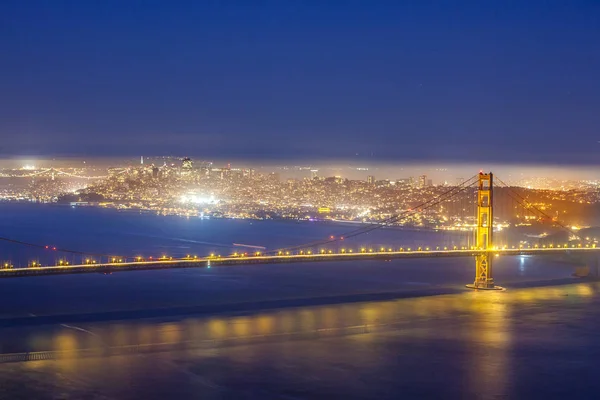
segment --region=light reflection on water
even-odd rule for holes
[[[38,329],[30,336],[28,328],[22,351],[56,351],[67,353],[80,349],[99,348],[117,348],[136,345],[144,346],[161,345],[160,350],[169,349],[168,345],[178,346],[191,349],[203,346],[244,343],[274,339],[302,339],[333,336],[341,336],[361,333],[402,330],[406,326],[413,327],[430,320],[465,319],[472,322],[478,329],[468,333],[473,344],[482,342],[507,347],[510,343],[510,329],[507,325],[515,313],[519,314],[533,306],[547,307],[557,303],[584,303],[598,295],[599,283],[583,283],[571,285],[518,289],[501,292],[476,292],[466,291],[460,294],[400,299],[389,301],[303,307],[259,312],[245,315],[224,315],[208,317],[191,317],[181,320],[165,321],[154,319],[129,322],[102,322],[73,325],[64,325],[62,329],[45,331]],[[444,335],[443,332],[429,332],[435,335]]]
[[[0,371],[6,380],[19,382],[31,392],[29,398],[39,398],[37,390],[60,389],[65,398],[80,398],[91,391],[114,398],[153,398],[159,390],[178,398],[218,398],[222,396],[236,398],[312,398],[316,396],[352,398],[396,398],[400,391],[410,397],[433,396],[443,389],[446,398],[505,396],[509,398],[529,397],[528,385],[543,393],[551,388],[554,381],[571,391],[561,369],[568,365],[571,355],[581,361],[580,345],[586,344],[585,352],[599,350],[593,326],[577,325],[583,321],[595,321],[600,300],[600,283],[580,283],[570,285],[509,290],[505,292],[465,292],[457,294],[349,304],[310,306],[234,315],[112,322],[97,322],[55,329],[36,327],[35,334],[29,335],[30,328],[21,328],[22,349],[56,351],[56,361],[35,361],[16,364],[0,364]],[[87,348],[96,350],[95,357],[78,357],[73,351]],[[120,350],[132,347],[136,349],[134,355]],[[577,334],[580,344],[567,340]],[[542,372],[544,384],[535,375]],[[519,355],[533,351],[527,358]]]

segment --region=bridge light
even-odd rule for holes
[[[411,248],[409,248],[406,250],[410,252],[411,250]]]
[[[380,250],[380,252],[384,252],[385,250],[386,249],[382,247]]]
[[[195,254],[193,258],[196,259],[199,257],[196,255]]]
[[[287,250],[286,255],[290,255],[290,252],[288,251]]]
[[[457,250],[457,246],[453,246],[453,250]]]
[[[255,254],[256,256],[260,256],[262,254],[260,252],[256,252]]]
[[[280,251],[279,250],[278,255],[282,255],[282,251]]]
[[[388,251],[391,252],[394,250],[391,248],[389,248]]]
[[[369,253],[370,251],[372,254],[373,250],[374,249],[369,249]]]
[[[423,249],[420,247],[418,247],[417,251],[421,251]]]
[[[446,247],[444,247],[444,250],[448,250],[448,248]]]
[[[361,248],[361,252],[365,253],[364,252],[367,250],[365,248]]]
[[[499,257],[499,255],[501,254],[497,253],[496,252],[495,257]]]
[[[331,254],[332,254],[332,250],[329,250],[328,253]]]
[[[404,251],[404,248],[400,248],[399,250],[400,252]]]
[[[425,250],[428,251],[431,249],[428,247],[427,246]]]
[[[311,255],[312,253],[313,252],[309,250],[308,252],[307,250],[307,254]]]
[[[341,249],[341,253],[345,253],[347,251],[345,249]]]

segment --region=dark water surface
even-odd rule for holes
[[[0,280],[0,399],[215,399],[492,398],[597,398],[600,388],[598,373],[600,350],[600,284],[572,279],[573,266],[540,257],[507,257],[496,260],[496,279],[509,289],[503,292],[469,292],[463,286],[473,279],[472,259],[398,260],[390,262],[327,263],[253,266],[22,278]],[[348,227],[277,222],[207,221],[89,209],[0,205],[0,225],[5,236],[68,247],[129,254],[161,251],[176,255],[191,252],[229,251],[232,243],[290,245],[344,232]],[[394,243],[412,245],[460,242],[461,237],[427,233],[388,231],[362,239],[361,246]],[[31,253],[10,244],[2,244],[0,250],[12,260],[26,262]],[[41,251],[36,257],[55,257]]]

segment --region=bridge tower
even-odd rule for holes
[[[503,289],[494,285],[493,275],[492,271],[493,255],[491,251],[493,248],[493,174],[480,172],[477,193],[477,223],[475,235],[475,248],[478,250],[486,250],[475,255],[476,267],[476,271],[474,283],[466,287],[477,289]]]

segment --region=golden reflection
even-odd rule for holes
[[[375,324],[379,320],[380,314],[379,315],[380,309],[379,304],[375,303],[370,303],[360,308],[361,322],[364,324]]]
[[[577,293],[582,296],[586,297],[590,297],[594,295],[594,291],[593,288],[589,285],[585,284],[581,284],[577,286]]]
[[[165,324],[160,326],[160,341],[163,343],[179,343],[181,340],[181,328],[180,324],[174,323]]]
[[[263,335],[267,335],[273,332],[274,328],[274,317],[269,315],[262,315],[255,317],[257,320],[258,334]]]
[[[511,344],[510,315],[510,306],[504,301],[506,296],[502,297],[506,293],[500,292],[476,292],[472,298],[475,306],[471,308],[473,312],[471,321],[467,324],[470,334],[471,352],[473,360],[468,364],[471,368],[469,377],[471,389],[479,393],[506,393],[507,378],[510,367],[509,363],[510,357],[509,353]]]
[[[250,336],[250,325],[251,319],[248,317],[235,317],[230,322],[233,328],[233,335],[239,337]]]
[[[76,352],[80,347],[75,333],[70,331],[62,331],[54,337],[53,344],[54,350],[58,353],[56,354],[57,362],[57,368],[65,373],[72,373],[76,372]]]
[[[58,352],[68,354],[73,352],[79,348],[78,343],[77,337],[76,337],[75,333],[65,330],[54,337],[53,349]]]
[[[222,340],[227,338],[227,326],[226,322],[222,319],[213,319],[208,322],[208,328],[211,339]]]

